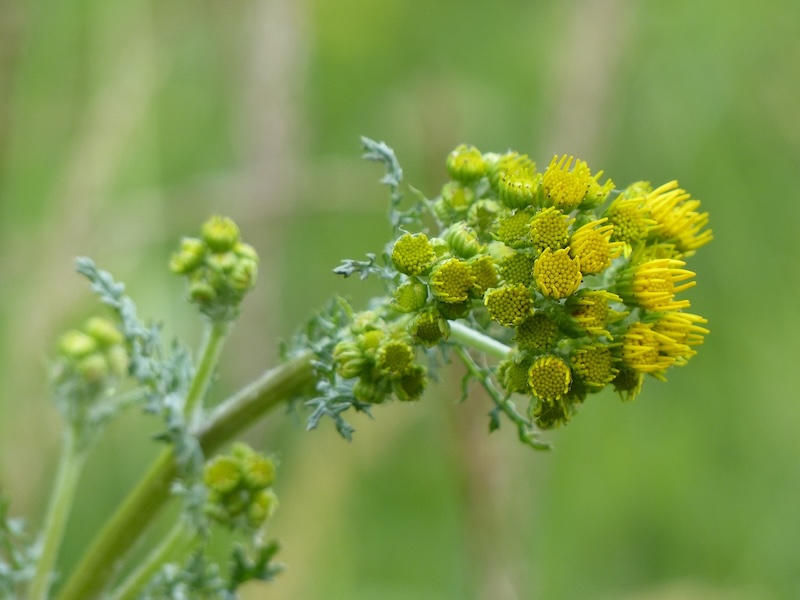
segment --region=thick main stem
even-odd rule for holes
[[[99,597],[149,524],[170,497],[170,485],[177,472],[172,450],[168,448],[159,455],[149,470],[97,536],[59,595],[60,600],[86,600]],[[209,455],[253,424],[268,411],[303,391],[313,383],[315,377],[311,361],[313,355],[309,351],[265,373],[260,378],[224,402],[196,431],[203,454]]]
[[[481,333],[458,321],[452,321],[450,324],[450,334],[449,341],[454,342],[459,342],[474,349],[485,353],[497,359],[506,359],[512,350],[506,345],[486,335]]]
[[[55,565],[82,468],[85,462],[86,450],[77,438],[77,434],[70,428],[65,432],[62,451],[55,483],[51,496],[43,531],[42,549],[28,594],[29,600],[45,600],[48,596],[48,592],[53,579]]]

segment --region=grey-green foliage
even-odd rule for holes
[[[24,520],[8,517],[9,500],[0,496],[0,598],[13,598],[17,587],[31,579],[34,573],[37,552],[31,538],[25,531],[25,525]]]

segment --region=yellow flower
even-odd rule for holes
[[[651,232],[660,239],[675,244],[679,251],[688,257],[700,247],[710,242],[713,238],[711,230],[704,228],[708,225],[709,216],[707,212],[701,214],[696,210],[700,205],[700,201],[691,199],[690,194],[679,188],[676,180],[658,187],[645,197],[645,206],[656,223]]]
[[[553,403],[564,397],[569,390],[572,379],[571,371],[568,365],[561,358],[551,355],[546,355],[535,360],[528,371],[529,384],[533,394],[543,402]]]
[[[509,395],[515,392],[529,395],[530,391],[528,384],[528,371],[530,367],[530,361],[525,359],[519,355],[512,357],[501,362],[498,366],[497,376],[499,381]]]
[[[548,248],[555,250],[566,247],[570,239],[569,232],[569,227],[575,220],[571,219],[560,210],[552,207],[548,207],[538,212],[530,223],[530,236],[534,246],[540,253]]]
[[[377,366],[383,373],[392,377],[399,377],[407,373],[413,364],[414,356],[413,349],[409,344],[404,341],[398,340],[390,340],[380,347],[377,354]]]
[[[498,239],[513,248],[518,248],[531,245],[529,225],[533,216],[531,210],[521,209],[513,212],[499,219],[497,234]]]
[[[570,299],[568,306],[572,315],[581,327],[594,337],[603,335],[613,339],[607,328],[608,324],[622,318],[627,314],[612,310],[609,306],[609,302],[623,302],[620,297],[605,290],[584,291]]]
[[[534,276],[537,288],[545,295],[557,299],[563,298],[572,295],[578,288],[582,279],[579,259],[570,257],[568,249],[560,249],[553,252],[548,248],[535,260],[534,271]]]
[[[434,346],[439,343],[442,339],[447,339],[450,332],[450,326],[446,319],[434,308],[422,312],[418,314],[411,324],[409,330],[414,338],[429,348]]]
[[[521,350],[527,350],[537,352],[545,351],[553,348],[558,340],[559,334],[559,326],[544,314],[540,312],[536,312],[533,316],[528,318],[517,327],[515,338],[514,338]]]
[[[579,348],[572,357],[572,368],[583,380],[589,387],[599,389],[603,387],[614,379],[618,372],[614,365],[614,359],[609,345],[596,345]]]
[[[428,380],[427,373],[427,369],[421,365],[415,365],[409,371],[393,383],[393,390],[397,398],[401,401],[415,401],[420,399],[427,385]]]
[[[611,225],[605,224],[606,218],[585,224],[572,235],[570,242],[570,255],[580,259],[581,272],[585,275],[598,273],[610,266],[612,260],[621,254],[624,244],[620,242],[611,242],[610,239],[613,229]]]
[[[434,268],[430,278],[430,288],[435,297],[447,303],[459,303],[468,299],[469,293],[476,283],[476,279],[469,264],[459,259],[451,258]]]
[[[688,300],[674,301],[674,295],[695,285],[696,281],[688,281],[680,285],[675,285],[694,277],[695,273],[679,268],[685,266],[685,262],[673,259],[657,259],[648,261],[623,272],[617,282],[617,291],[625,300],[649,310],[658,311],[669,311],[687,308],[691,305]]]
[[[393,262],[399,271],[408,275],[419,275],[428,271],[433,264],[436,257],[432,246],[427,236],[423,233],[412,234],[410,233],[405,233],[394,244],[391,255]]]
[[[497,286],[498,280],[498,274],[494,261],[490,255],[482,255],[469,261],[470,268],[475,280],[473,288],[474,293],[479,296],[483,296],[487,289]]]
[[[706,324],[707,320],[700,316],[693,314],[680,311],[681,312],[668,312],[662,315],[654,325],[654,330],[668,337],[678,344],[684,344],[688,346],[694,346],[704,343],[704,336],[708,334],[709,330],[700,325]]]
[[[648,217],[647,212],[642,206],[643,198],[626,198],[621,196],[613,201],[604,214],[613,228],[611,240],[624,243],[626,256],[630,254],[631,250],[641,242],[647,239],[649,229],[657,223]]]
[[[503,258],[500,264],[500,274],[502,279],[508,284],[522,284],[529,287],[533,282],[533,271],[535,260],[532,256],[524,252],[515,252]]]
[[[622,359],[624,363],[633,369],[641,373],[648,373],[661,380],[666,380],[664,374],[667,368],[675,363],[675,358],[666,354],[662,351],[674,346],[674,342],[667,337],[653,330],[653,324],[637,322],[632,325],[622,337]]]
[[[492,319],[505,326],[512,327],[518,325],[533,312],[533,301],[527,287],[521,284],[516,284],[490,290],[486,294],[484,302]]]
[[[573,160],[572,156],[563,155],[561,158],[554,156],[542,177],[542,185],[544,194],[552,206],[562,209],[568,212],[577,207],[585,198],[593,180],[589,168],[585,162],[577,160],[574,167],[570,170]]]
[[[530,177],[534,177],[536,170],[536,164],[526,155],[521,155],[515,152],[509,152],[502,155],[492,154],[488,154],[484,156],[487,162],[487,169],[490,183],[495,190],[499,190],[500,178],[507,173],[519,173],[524,174]]]

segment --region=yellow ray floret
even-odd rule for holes
[[[712,231],[706,228],[709,218],[708,212],[700,213],[696,210],[700,205],[700,201],[691,199],[690,194],[679,188],[677,181],[672,181],[654,190],[645,197],[644,206],[656,224],[651,230],[651,234],[662,240],[674,243],[679,250],[686,255],[691,255],[700,247],[713,240]]]
[[[648,261],[622,272],[617,282],[617,291],[627,303],[635,304],[649,310],[658,311],[672,311],[687,308],[691,305],[688,300],[674,300],[674,295],[695,285],[696,281],[686,281],[695,276],[695,273],[681,268],[685,266],[685,262],[678,260],[665,258]]]
[[[568,249],[560,249],[553,252],[548,247],[535,262],[534,269],[534,276],[537,288],[545,295],[557,299],[564,298],[575,293],[582,281],[579,259],[570,256]]]
[[[611,265],[612,259],[618,257],[623,249],[624,243],[611,241],[613,227],[606,223],[606,218],[585,224],[572,235],[570,242],[570,255],[580,259],[581,272],[585,275],[599,273]]]
[[[551,205],[566,211],[571,211],[581,203],[587,194],[593,181],[590,170],[585,162],[577,160],[574,167],[570,170],[574,157],[564,155],[560,157],[554,156],[542,177],[542,186],[544,195]]]
[[[675,345],[671,339],[653,330],[653,324],[637,322],[632,325],[622,337],[622,360],[629,367],[641,373],[648,373],[659,379],[665,380],[665,370],[675,363],[675,357],[669,355],[669,350],[673,349]]]
[[[592,335],[597,336],[603,335],[613,340],[613,338],[607,329],[609,323],[618,321],[629,313],[612,310],[609,306],[609,302],[622,303],[622,298],[605,290],[592,290],[583,292],[569,300],[567,305],[571,312],[571,316],[577,321],[578,325]]]

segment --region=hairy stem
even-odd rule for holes
[[[86,600],[100,596],[122,564],[129,551],[134,547],[149,524],[170,497],[170,485],[176,474],[176,466],[172,452],[168,447],[157,457],[149,470],[97,536],[59,595],[60,600]],[[207,456],[252,425],[267,412],[313,385],[315,377],[311,362],[312,352],[306,352],[265,373],[257,380],[221,404],[196,431],[201,448]]]
[[[232,327],[232,323],[227,321],[215,321],[207,324],[201,352],[201,358],[186,397],[184,408],[184,415],[190,424],[196,423],[200,415],[203,401],[206,395],[216,367],[225,341]]]
[[[46,600],[54,574],[54,568],[79,479],[86,457],[86,445],[81,443],[76,432],[69,428],[65,432],[62,450],[55,485],[52,492],[43,531],[42,549],[28,593],[29,600]]]

